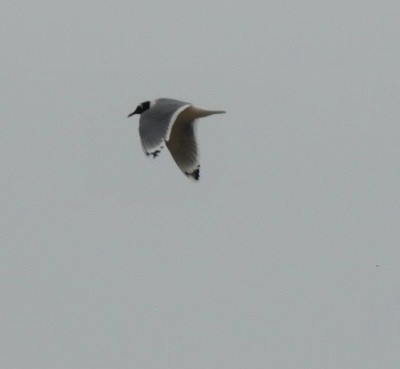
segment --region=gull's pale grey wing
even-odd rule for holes
[[[190,107],[179,114],[179,115],[172,127],[168,140],[166,143],[167,147],[171,153],[174,160],[183,173],[192,178],[198,181],[200,174],[200,166],[198,158],[198,152],[195,134],[195,120],[197,116],[193,111],[192,107]]]
[[[161,98],[155,101],[154,106],[142,113],[139,120],[139,132],[141,139],[143,149],[146,154],[156,157],[163,147],[165,141],[170,134],[171,128],[179,113],[186,109],[190,104],[178,100]]]

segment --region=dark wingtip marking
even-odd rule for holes
[[[148,156],[153,156],[151,157],[156,158],[159,154],[162,151],[158,150],[156,150],[152,152],[145,152],[145,155]]]
[[[160,152],[160,150],[156,150],[156,151],[150,153],[150,156],[151,154],[153,158],[156,158]]]
[[[191,177],[197,181],[199,180],[200,176],[200,169],[198,168],[196,169],[192,172],[191,173],[185,172],[185,174]]]
[[[200,169],[196,169],[193,173],[192,171],[192,176],[195,180],[199,180],[200,176]]]

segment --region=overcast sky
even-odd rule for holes
[[[398,1],[339,0],[199,1],[167,0],[95,1],[3,0],[0,6],[1,19],[0,150],[0,368],[23,369],[159,369],[249,368],[310,369],[397,369],[400,365],[400,144],[400,5]],[[197,124],[202,170],[199,184],[187,180],[166,150],[155,161],[144,156],[138,134],[138,117],[125,118],[140,102],[160,97],[178,98],[204,108],[226,110],[228,114],[205,118]]]

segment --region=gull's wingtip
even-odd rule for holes
[[[195,180],[193,181],[198,182],[200,178],[200,168],[198,168],[193,171],[189,173],[190,172],[184,172],[185,175],[192,180]]]

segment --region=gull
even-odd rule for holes
[[[226,112],[219,110],[207,110],[196,107],[189,103],[169,98],[161,98],[151,101],[146,101],[139,104],[133,112],[128,115],[128,118],[136,114],[140,114],[139,125],[139,132],[143,149],[147,156],[157,157],[166,144],[174,160],[182,172],[191,179],[199,180],[200,174],[200,166],[198,156],[198,151],[195,134],[195,125],[196,119],[215,114],[221,114]]]

